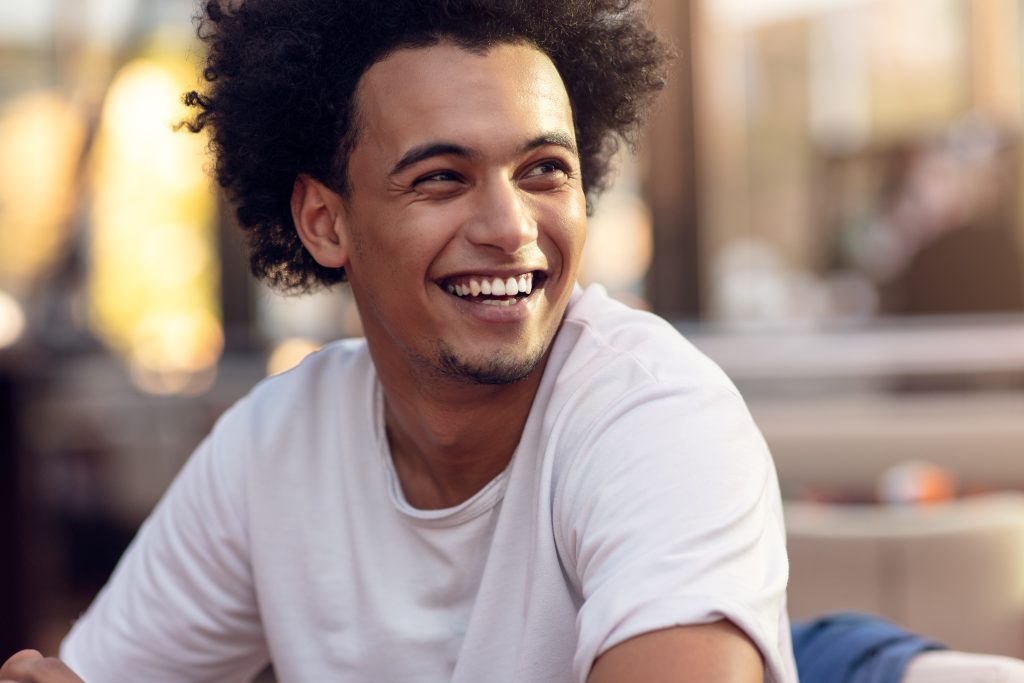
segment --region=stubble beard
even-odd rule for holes
[[[440,374],[445,378],[476,385],[508,385],[524,380],[534,371],[541,362],[546,352],[546,345],[540,345],[525,355],[503,354],[484,360],[472,360],[461,356],[446,344],[440,343],[437,350],[438,365],[436,366]]]
[[[429,364],[438,375],[444,378],[471,385],[509,385],[525,380],[541,365],[563,324],[567,311],[563,310],[558,325],[551,335],[531,348],[523,349],[523,346],[516,346],[514,351],[499,352],[485,359],[468,358],[466,354],[459,354],[453,347],[442,340],[437,340],[435,347],[434,362]]]

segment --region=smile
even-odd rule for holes
[[[498,306],[511,306],[528,297],[534,291],[534,271],[506,277],[495,277],[480,275],[454,277],[445,281],[441,286],[451,295],[476,303]],[[538,272],[538,287],[542,282],[543,276]]]

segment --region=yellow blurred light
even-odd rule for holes
[[[173,287],[183,285],[196,278],[201,277],[212,256],[208,244],[204,243],[201,236],[179,224],[170,223],[151,226],[140,244],[139,258],[141,267],[150,274],[158,287]]]
[[[135,334],[131,344],[131,358],[134,363],[143,368],[156,371],[164,370],[190,372],[200,371],[215,364],[223,345],[223,335],[218,321],[208,313],[201,311],[189,311],[177,314],[164,312],[150,314],[142,318],[133,330]]]
[[[68,103],[53,92],[34,92],[14,99],[0,114],[0,226],[0,279],[17,282],[33,278],[51,263],[67,233],[72,210],[74,179],[84,138],[84,125]]]
[[[15,298],[6,292],[0,291],[0,349],[16,343],[24,332],[26,321],[23,309]]]
[[[135,328],[135,337],[132,341],[130,355],[133,382],[140,388],[150,393],[165,394],[195,394],[206,390],[211,385],[216,373],[216,363],[223,346],[223,336],[219,322],[211,315],[202,311],[175,313],[155,313],[144,317]]]
[[[186,372],[165,370],[155,371],[137,366],[131,366],[131,377],[133,382],[138,388],[147,393],[159,395],[176,395],[197,396],[203,394],[211,388],[216,378],[216,366],[211,367],[199,372]]]
[[[272,375],[284,372],[298,365],[306,356],[320,348],[320,344],[312,340],[303,338],[290,338],[284,340],[275,346],[269,357],[267,365],[267,374]]]
[[[105,102],[93,171],[94,193],[93,197],[89,319],[99,338],[130,361],[133,381],[144,391],[161,394],[196,393],[210,386],[223,344],[218,298],[219,278],[215,248],[216,203],[210,181],[202,170],[205,159],[205,138],[174,130],[173,124],[189,116],[179,97],[192,81],[189,71],[149,59],[139,59],[128,64],[116,75]]]

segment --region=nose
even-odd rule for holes
[[[536,241],[538,234],[537,223],[527,199],[516,186],[514,180],[507,178],[501,178],[485,184],[478,195],[474,212],[467,225],[467,237],[473,244],[497,248],[506,253],[513,254],[523,247]]]

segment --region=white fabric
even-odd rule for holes
[[[902,679],[902,683],[1024,683],[1024,661],[1003,656],[967,653],[955,651],[937,651],[926,651],[915,656],[910,662]]]
[[[471,499],[452,509],[416,510],[404,500],[391,463],[383,426],[381,391],[364,342],[351,340],[330,345],[289,373],[268,379],[226,413],[189,461],[126,554],[107,587],[65,641],[60,655],[90,683],[128,680],[221,682],[248,679],[271,659],[281,681],[349,681],[501,683],[585,681],[594,658],[613,645],[649,630],[728,618],[749,634],[767,661],[769,682],[796,683],[784,600],[788,569],[776,473],[765,445],[732,384],[664,321],[615,303],[598,287],[576,292],[556,342],[518,448],[507,470]]]

